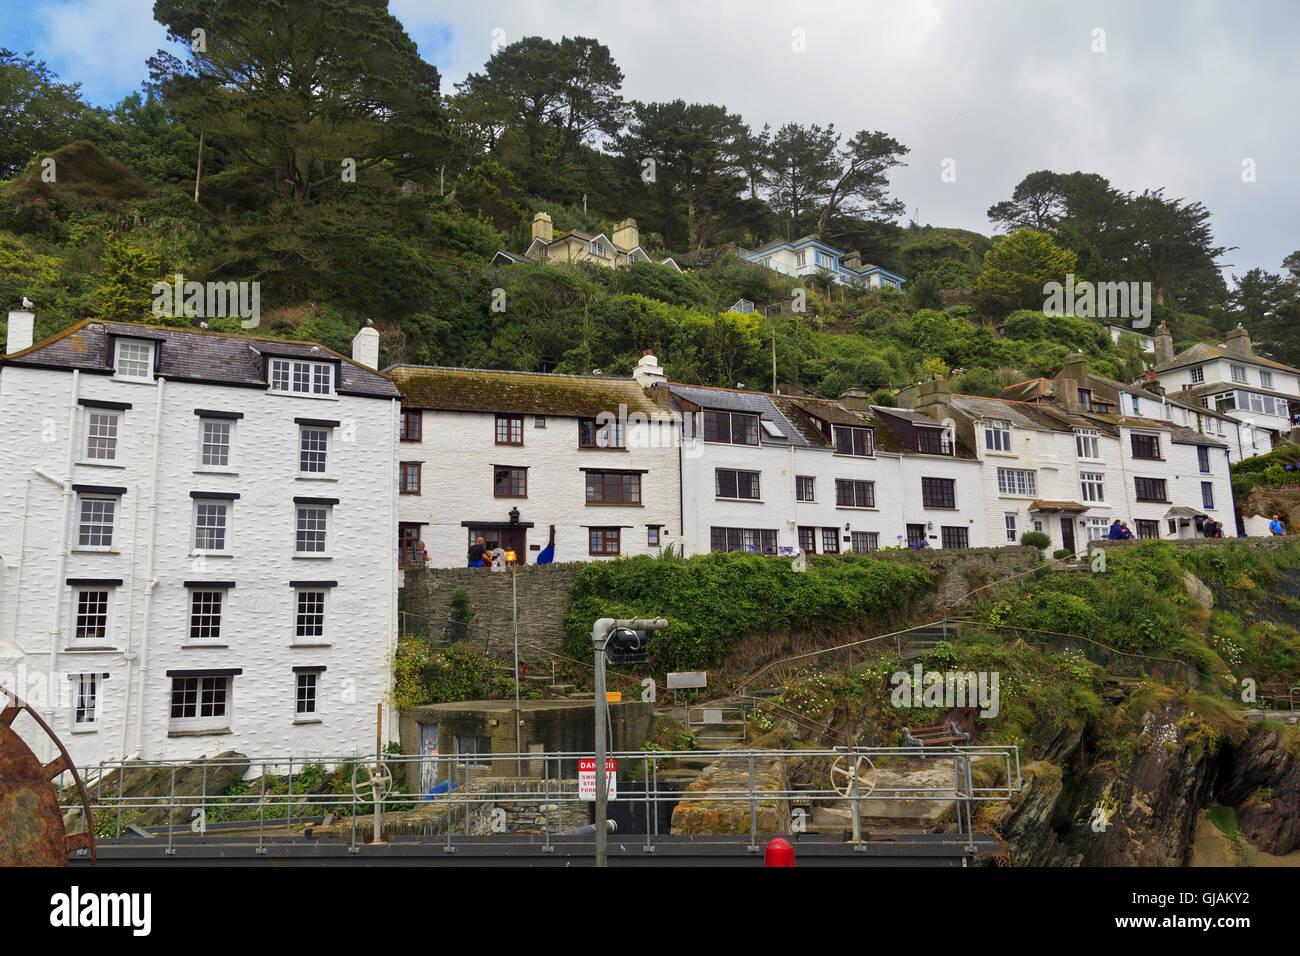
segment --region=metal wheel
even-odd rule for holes
[[[0,686],[0,698],[7,702],[0,714],[0,865],[45,866],[68,866],[68,856],[75,850],[88,850],[92,866],[96,860],[94,821],[85,787],[63,743],[35,710],[11,692]],[[58,794],[51,782],[64,771],[71,772],[80,797],[84,826],[83,832],[70,834],[66,832]],[[59,755],[48,764],[42,764],[33,751],[11,727],[24,710],[58,748]]]
[[[363,802],[375,802],[377,794],[378,800],[383,801],[390,795],[393,785],[393,776],[388,767],[381,762],[371,767],[359,763],[354,766],[352,778],[352,790],[357,799]],[[359,779],[359,775],[364,770],[364,779]]]
[[[859,797],[867,797],[874,791],[877,781],[877,771],[870,759],[864,755],[854,756],[849,753],[836,758],[831,768],[831,785],[842,798],[852,797],[853,781],[856,776]]]

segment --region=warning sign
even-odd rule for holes
[[[596,758],[579,758],[579,770],[578,774],[579,788],[579,796],[581,800],[594,802],[596,798]],[[606,771],[607,799],[612,800],[616,799],[616,760],[612,758],[606,758]]]

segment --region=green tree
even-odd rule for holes
[[[80,84],[62,84],[44,62],[35,60],[30,52],[21,55],[0,46],[0,131],[0,179],[12,178],[37,154],[57,147],[75,138],[78,121],[87,108],[80,95]]]
[[[187,61],[162,51],[150,60],[151,74],[169,104],[192,132],[200,132],[240,163],[270,173],[283,194],[298,202],[346,184],[347,163],[354,161],[358,183],[367,169],[382,164],[390,176],[428,179],[447,143],[437,70],[419,57],[415,45],[383,3],[366,0],[155,0],[154,15],[174,41],[186,44]],[[205,50],[191,49],[192,30],[204,30]]]
[[[1047,233],[1031,229],[1019,229],[1005,237],[996,237],[992,246],[985,256],[982,270],[976,283],[976,295],[982,307],[994,314],[1004,314],[1016,308],[1042,308],[1045,284],[1052,281],[1064,282],[1066,273],[1074,272],[1077,256],[1073,251],[1061,249]]]

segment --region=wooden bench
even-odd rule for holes
[[[937,746],[964,743],[970,741],[970,734],[960,731],[953,722],[949,723],[913,729],[907,727],[903,729],[905,746],[912,748],[922,748],[928,746]]]
[[[1262,683],[1258,686],[1261,705],[1267,702],[1271,703],[1275,709],[1293,709],[1293,699],[1291,686],[1284,682],[1277,682],[1273,683]],[[1300,699],[1300,691],[1297,691],[1293,698]]]

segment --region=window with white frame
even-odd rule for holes
[[[1101,502],[1105,500],[1104,483],[1104,473],[1090,472],[1080,472],[1082,500],[1086,502]]]
[[[270,391],[307,395],[328,396],[333,394],[333,365],[328,363],[272,358],[268,360],[270,371],[268,376]]]
[[[305,475],[322,476],[326,474],[330,432],[329,428],[320,426],[302,426],[300,430],[299,451],[299,463],[300,473]]]
[[[116,343],[114,371],[117,377],[141,380],[153,380],[153,361],[154,347],[153,343],[124,339],[118,339]]]
[[[1190,373],[1190,379],[1192,384],[1196,385],[1203,384],[1205,380],[1204,366],[1196,366],[1191,368]]]
[[[329,506],[321,504],[300,505],[296,506],[296,525],[295,552],[300,555],[324,555],[326,551],[326,541],[329,519]]]
[[[172,724],[188,725],[225,724],[229,719],[231,677],[226,675],[197,675],[193,676],[173,676],[172,683],[170,718]]]
[[[1006,540],[1010,543],[1015,543],[1018,539],[1018,515],[1015,513],[1004,513],[1004,523],[1006,536]]]
[[[795,253],[795,264],[798,269],[804,266],[806,262],[806,252],[801,252]]]
[[[1032,470],[999,468],[997,472],[999,493],[1005,495],[1023,495],[1028,496],[1037,494],[1036,485],[1036,472]]]
[[[88,729],[97,724],[99,713],[99,696],[98,692],[101,675],[96,673],[74,675],[76,686],[76,697],[74,711],[74,729]]]
[[[224,588],[192,587],[190,591],[190,615],[189,636],[192,641],[215,641],[221,638],[225,592]]]
[[[85,549],[110,550],[114,543],[115,521],[119,499],[115,497],[83,496],[78,501],[78,548]]]
[[[208,419],[200,419],[201,446],[200,451],[200,465],[204,468],[217,468],[224,469],[230,467],[233,427],[233,422],[228,420]]]
[[[1246,369],[1244,366],[1230,363],[1230,376],[1232,381],[1243,384],[1247,383]]]
[[[1109,534],[1109,520],[1104,517],[1091,517],[1083,519],[1085,528],[1086,537],[1088,541],[1107,539]]]
[[[986,449],[991,451],[1006,452],[1011,452],[1011,425],[1009,421],[992,419],[984,421]]]
[[[298,718],[313,717],[317,714],[319,671],[296,671],[296,698],[295,713]]]
[[[102,644],[108,639],[109,604],[112,587],[108,585],[75,586],[73,593],[73,640],[79,642],[91,642]]]
[[[195,503],[194,534],[193,545],[195,553],[225,553],[229,551],[229,532],[230,502],[226,500],[214,500],[196,499]]]
[[[295,641],[303,643],[319,643],[325,639],[325,614],[328,589],[320,588],[298,588],[295,593]]]
[[[1099,450],[1099,432],[1094,429],[1075,429],[1077,457],[1085,459],[1099,460],[1101,456]]]
[[[597,239],[598,240],[592,240],[589,245],[589,250],[592,255],[603,257],[607,257],[606,249],[604,243]]]
[[[1273,377],[1271,371],[1259,370],[1260,384],[1262,387],[1271,388],[1273,387]]]
[[[87,413],[86,432],[85,459],[89,461],[115,461],[117,457],[120,412],[96,409],[89,409]]]

